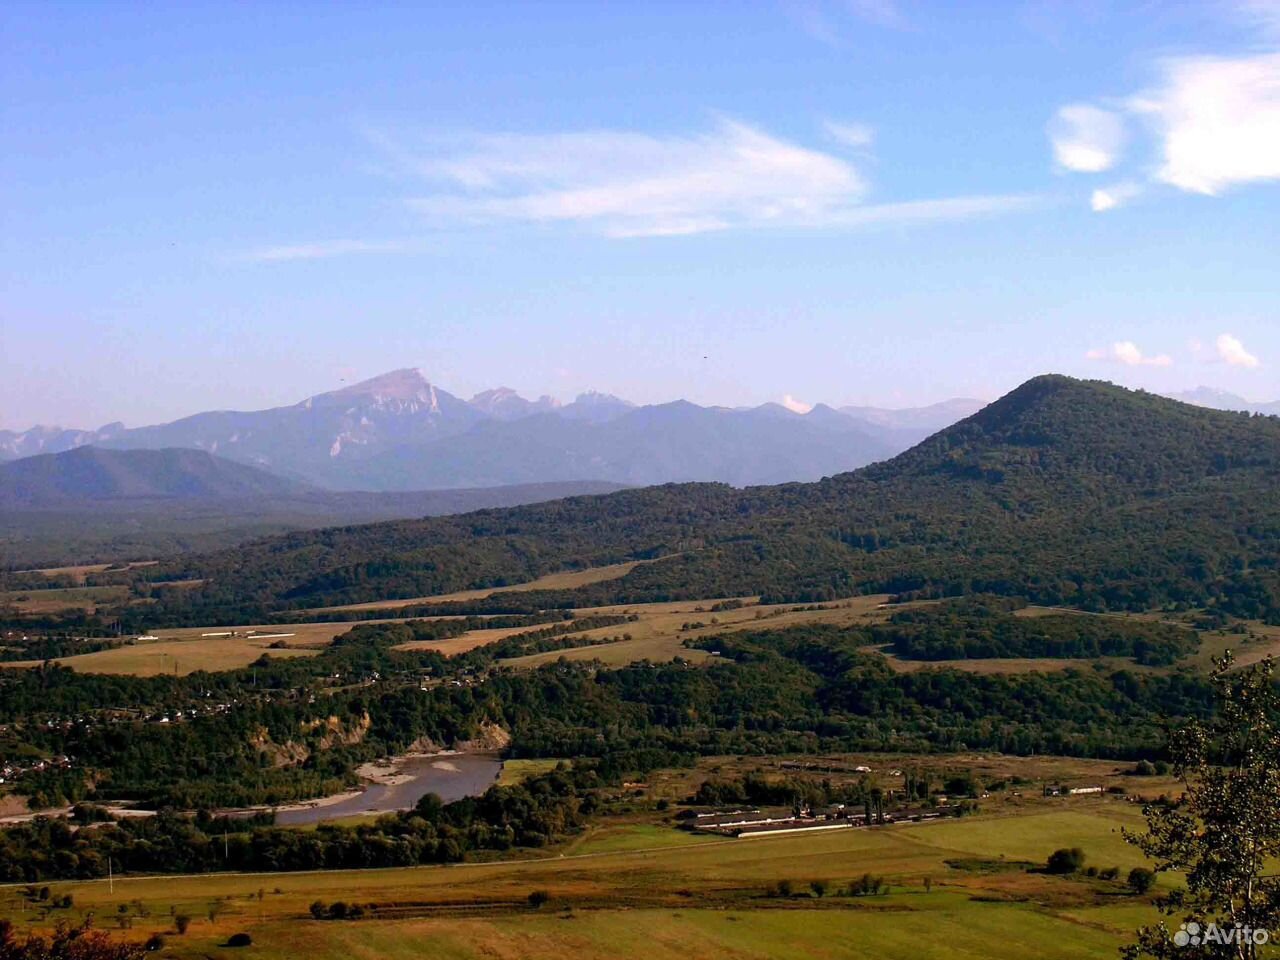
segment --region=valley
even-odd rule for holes
[[[1279,525],[1271,490],[1280,464],[1276,421],[1194,408],[1100,384],[1041,377],[890,461],[812,483],[756,487],[682,483],[433,517],[274,534],[223,548],[0,574],[6,632],[0,655],[0,757],[10,763],[4,811],[53,811],[0,828],[0,915],[30,931],[94,915],[116,936],[175,957],[232,956],[231,935],[246,934],[254,955],[409,956],[427,939],[445,956],[613,955],[650,925],[649,952],[704,958],[846,955],[872,942],[881,956],[1001,956],[1094,957],[1157,917],[1154,900],[1183,882],[1178,872],[1129,881],[1148,861],[1123,835],[1184,788],[1170,767],[1169,726],[1211,721],[1225,677],[1244,683],[1280,645]],[[421,777],[475,762],[484,774],[420,797]],[[745,834],[697,827],[723,815],[759,817]],[[1215,675],[1214,658],[1232,651],[1234,664]]]
[[[1169,787],[1165,779],[1118,776],[1114,763],[957,755],[932,758],[938,768],[972,769],[982,778],[1021,776],[1030,784],[1022,797],[1005,797],[980,814],[942,822],[786,836],[750,841],[702,837],[673,829],[672,810],[703,780],[758,768],[780,774],[792,760],[741,761],[709,757],[694,771],[657,772],[617,801],[583,835],[526,859],[431,868],[125,879],[53,885],[54,896],[72,895],[75,911],[126,918],[128,931],[138,938],[158,934],[173,957],[235,955],[223,945],[231,932],[247,931],[261,956],[290,956],[300,942],[320,957],[419,955],[424,939],[444,956],[540,957],[569,947],[587,957],[608,957],[644,932],[645,949],[663,957],[832,956],[871,942],[882,957],[1019,957],[1034,943],[1039,956],[1059,958],[1095,956],[1152,908],[1118,881],[1037,874],[1034,870],[1057,845],[1079,845],[1099,867],[1119,867],[1121,878],[1142,862],[1116,833],[1139,822],[1136,806],[1113,797],[1060,799],[1033,796],[1044,781],[1100,782],[1149,794]],[[839,766],[873,763],[876,770],[917,760],[909,755],[821,757]],[[313,904],[340,901],[361,907],[361,919],[313,919]],[[844,888],[866,874],[884,879],[883,893],[851,896]],[[23,923],[22,887],[9,886],[0,909]],[[193,918],[184,935],[172,931],[177,913]],[[532,906],[534,891],[546,901]]]

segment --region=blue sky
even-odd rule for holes
[[[1280,395],[1280,5],[1267,2],[933,4],[864,0],[684,4],[21,4],[0,6],[0,428],[154,422],[205,409],[277,405],[396,367],[414,366],[458,396],[499,385],[566,398],[593,387],[644,402],[756,403],[790,396],[802,402],[916,404],[958,395],[995,397],[1035,373],[1057,371],[1169,392],[1206,384],[1265,401]]]

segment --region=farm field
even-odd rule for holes
[[[566,590],[623,577],[645,561],[635,561],[604,566],[550,574],[528,582],[498,587],[460,591],[452,593],[404,599],[384,600],[318,608],[306,612],[318,613],[394,609],[428,603],[458,602],[476,600],[497,594],[538,590]]]
[[[811,623],[847,626],[883,621],[891,611],[885,607],[889,595],[875,595],[821,605],[760,605],[755,597],[723,598],[582,608],[575,611],[581,617],[603,614],[636,615],[634,622],[581,631],[568,636],[604,641],[573,648],[547,651],[502,661],[505,665],[532,668],[563,658],[580,661],[595,660],[614,667],[644,660],[668,661],[677,656],[696,663],[714,659],[714,653],[685,646],[685,641],[733,631],[776,629]],[[265,652],[271,656],[307,656],[357,624],[338,621],[281,624],[220,626],[155,630],[157,640],[143,641],[111,650],[63,658],[57,662],[83,672],[148,675],[236,669],[250,664]],[[1094,663],[1141,672],[1163,669],[1143,666],[1123,658],[1103,658],[1093,661],[1044,658],[977,659],[934,661],[903,660],[879,649],[893,668],[903,672],[948,667],[983,674],[1001,674],[1058,671]],[[1207,667],[1212,656],[1232,647],[1243,665],[1280,651],[1280,628],[1249,623],[1248,634],[1206,633],[1203,648],[1185,663]],[[446,640],[424,640],[402,645],[401,649],[431,649],[447,654],[462,653],[536,627],[478,629]],[[249,632],[284,635],[285,648],[269,649],[271,641],[248,636]],[[1056,608],[1036,608],[1032,616],[1053,612],[1079,612]],[[391,617],[359,622],[368,624],[403,621]],[[35,661],[16,661],[3,666],[32,666]],[[237,635],[232,637],[203,636],[229,631]],[[730,609],[711,609],[729,602]]]
[[[315,623],[305,624],[186,628],[157,630],[154,634],[158,639],[139,641],[111,649],[62,658],[55,662],[81,672],[146,676],[165,674],[185,675],[202,670],[212,672],[236,669],[247,666],[263,655],[289,657],[312,655],[351,627],[346,623]],[[38,666],[37,661],[0,662],[0,667]],[[202,636],[202,634],[231,632],[233,636]],[[272,649],[270,644],[281,641],[288,646]]]
[[[42,568],[15,572],[22,573],[39,573],[51,578],[60,577],[70,577],[82,583],[88,575],[112,571],[125,571],[158,565],[159,561],[151,560],[115,564],[103,563],[74,565]]]
[[[529,626],[470,630],[459,636],[441,640],[428,640],[412,641],[399,645],[394,649],[411,650],[434,650],[447,655],[462,653],[497,641],[509,636],[525,633],[538,628]]]
[[[127,598],[128,590],[127,586],[102,586],[92,587],[70,587],[14,590],[0,592],[0,606],[11,607],[20,615],[32,616],[71,611],[95,612],[97,605],[122,601]]]
[[[774,629],[805,623],[844,625],[869,622],[883,617],[882,604],[889,598],[883,594],[847,600],[818,610],[794,605],[759,605],[754,598],[726,598],[637,605],[620,605],[580,609],[577,614],[584,616],[599,614],[635,614],[640,618],[635,622],[585,631],[574,636],[602,638],[630,635],[631,639],[563,650],[549,651],[503,661],[514,666],[536,667],[563,657],[572,660],[598,660],[612,667],[642,660],[666,661],[678,656],[694,662],[703,662],[713,657],[709,652],[684,646],[684,641],[735,630]],[[712,611],[712,606],[735,600],[743,605],[733,609]]]
[[[1136,923],[1155,920],[1155,910],[1116,883],[1027,872],[1025,862],[1037,864],[1059,846],[1081,846],[1096,866],[1137,867],[1141,857],[1119,837],[1119,828],[1140,823],[1136,806],[1112,799],[1081,798],[1070,805],[1049,804],[943,822],[749,840],[697,839],[656,823],[629,825],[572,840],[543,859],[407,869],[289,874],[116,879],[113,893],[106,881],[55,884],[55,892],[73,894],[76,912],[92,910],[97,917],[131,916],[128,936],[166,935],[165,957],[349,957],[678,957],[682,958],[803,957],[1071,958],[1111,956]],[[315,921],[307,909],[316,900],[372,904],[364,921]],[[841,888],[865,872],[885,877],[890,893],[871,897],[839,896]],[[18,911],[15,888],[0,889],[0,912],[21,923],[34,919]],[[250,933],[255,946],[239,952],[218,946],[238,930]],[[194,918],[186,936],[169,935],[171,911]],[[769,888],[782,880],[792,883],[792,896],[769,896]],[[547,893],[547,904],[536,910],[526,900],[535,889]],[[825,898],[809,893],[814,879],[830,884]]]

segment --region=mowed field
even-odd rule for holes
[[[502,661],[509,666],[534,667],[560,659],[597,660],[611,667],[646,660],[658,662],[680,657],[696,663],[715,659],[712,652],[689,648],[684,642],[728,631],[776,629],[811,623],[850,626],[882,621],[895,611],[936,601],[888,607],[889,595],[873,595],[817,605],[760,605],[756,597],[716,598],[658,603],[579,608],[576,615],[615,614],[635,615],[633,622],[566,635],[596,641],[584,646],[544,652]],[[90,672],[148,675],[234,669],[246,666],[261,656],[307,656],[356,624],[349,622],[311,622],[284,625],[214,626],[154,631],[159,640],[59,660],[70,668]],[[474,600],[491,594],[540,589],[570,589],[623,576],[637,566],[636,562],[554,574],[525,584],[402,600],[380,601],[329,608],[325,611],[387,611],[391,616],[362,623],[397,622],[394,612],[414,603]],[[1142,666],[1121,657],[1100,660],[998,658],[939,661],[907,661],[880,650],[894,669],[901,671],[950,668],[985,674],[1001,674],[1056,671],[1100,662],[1110,667],[1140,671],[1169,669]],[[1280,652],[1280,628],[1249,622],[1233,632],[1207,632],[1201,649],[1181,665],[1208,669],[1212,657],[1230,647],[1243,665]],[[448,654],[464,652],[536,627],[475,629],[457,638],[406,644],[405,649],[432,649]],[[29,591],[34,603],[90,602],[93,591],[124,589],[109,587]],[[1065,608],[1031,607],[1018,611],[1019,616],[1033,617],[1066,613],[1108,617]],[[288,632],[283,648],[270,649],[271,641],[248,635]],[[1143,619],[1162,619],[1161,613],[1131,615]],[[234,637],[201,636],[233,630]],[[712,610],[728,601],[738,604],[731,609]],[[22,661],[2,666],[30,666],[32,662]]]
[[[157,931],[168,939],[162,957],[352,958],[662,958],[706,960],[753,958],[1065,958],[1110,957],[1136,924],[1156,920],[1155,909],[1115,883],[1026,871],[1060,846],[1081,846],[1092,864],[1128,869],[1143,862],[1118,831],[1141,823],[1135,805],[1100,797],[942,822],[745,840],[697,839],[664,825],[621,823],[534,860],[392,870],[116,880],[113,893],[105,881],[54,885],[54,895],[73,894],[73,916],[90,909],[106,927],[123,905],[132,927],[122,935],[143,938]],[[316,899],[366,904],[368,920],[314,921],[307,908]],[[886,878],[888,895],[858,898],[837,893],[865,872]],[[19,888],[0,889],[0,911],[21,924],[34,921],[18,904]],[[239,951],[219,946],[238,930],[250,933],[254,946]],[[174,912],[194,918],[186,936],[170,933]],[[813,897],[808,884],[817,879],[830,884],[826,897]],[[769,887],[789,880],[793,896],[769,896]],[[547,893],[547,905],[533,909],[526,898],[534,890]]]
[[[567,590],[623,577],[645,561],[635,561],[579,570],[555,573],[524,583],[492,588],[486,588],[413,598],[377,601],[319,608],[307,612],[315,613],[379,610],[393,610],[420,604],[473,601],[497,594],[541,590]]]
[[[886,596],[878,595],[851,599],[828,605],[823,609],[807,609],[793,605],[759,605],[754,597],[713,599],[650,604],[605,606],[578,610],[580,617],[601,614],[635,614],[639,620],[621,625],[593,629],[573,635],[597,639],[629,635],[631,639],[535,654],[503,661],[509,665],[534,667],[563,658],[571,660],[598,660],[608,665],[615,666],[643,660],[668,661],[677,655],[696,663],[714,658],[711,652],[685,647],[684,642],[728,631],[779,629],[805,623],[821,623],[847,626],[883,618]],[[736,609],[711,611],[716,604],[735,599],[744,604]]]
[[[212,672],[236,669],[247,666],[263,655],[286,657],[311,656],[353,625],[348,623],[312,623],[286,626],[274,625],[164,629],[155,631],[156,640],[143,640],[111,649],[63,658],[53,661],[81,672],[151,676],[162,674],[186,675],[201,670]],[[38,665],[37,661],[0,662],[0,667],[21,667]],[[231,632],[233,636],[202,636],[202,634]],[[272,643],[284,643],[285,647],[271,648]]]
[[[120,602],[127,598],[128,590],[127,586],[108,586],[86,587],[73,587],[0,591],[0,606],[11,607],[20,615],[35,616],[70,611],[93,613],[100,604]]]

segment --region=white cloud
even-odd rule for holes
[[[1228,365],[1246,368],[1255,368],[1260,366],[1260,360],[1254,355],[1248,352],[1240,340],[1231,334],[1223,333],[1216,338],[1216,347],[1219,358]]]
[[[1124,128],[1122,119],[1115,113],[1085,104],[1072,104],[1061,107],[1047,128],[1057,164],[1068,170],[1093,173],[1107,170],[1116,162],[1124,142]]]
[[[1109,348],[1092,349],[1086,353],[1086,358],[1091,360],[1116,362],[1129,366],[1146,366],[1167,367],[1173,364],[1172,358],[1166,354],[1161,354],[1154,356],[1146,356],[1133,341],[1120,341],[1113,343]]]
[[[854,122],[843,122],[828,120],[824,122],[824,128],[831,138],[847,146],[858,148],[863,148],[871,145],[874,139],[874,129],[868,125]]]
[[[868,186],[858,169],[845,159],[780,139],[743,123],[723,118],[704,135],[661,137],[628,132],[602,131],[546,135],[487,135],[431,144],[418,156],[396,147],[394,152],[416,174],[443,187],[439,192],[409,200],[412,206],[439,224],[514,222],[576,224],[612,237],[665,236],[741,228],[798,227],[833,228],[880,222],[914,222],[972,217],[1027,206],[1028,197],[989,196],[959,197],[866,206],[860,205]]]
[[[241,255],[238,259],[256,262],[278,262],[325,259],[356,253],[401,252],[410,249],[410,240],[337,240],[312,242],[262,247],[251,250]]]
[[[1103,212],[1111,210],[1125,204],[1142,193],[1142,187],[1138,184],[1126,181],[1102,188],[1095,189],[1092,194],[1090,204],[1093,212]]]
[[[1213,195],[1237,184],[1280,179],[1280,52],[1238,57],[1183,57],[1163,62],[1163,85],[1129,101],[1130,109],[1148,117],[1160,141],[1162,160],[1155,178],[1186,191]]]
[[[782,406],[791,411],[798,414],[806,414],[812,410],[814,405],[798,400],[789,394],[785,394],[781,401]]]

